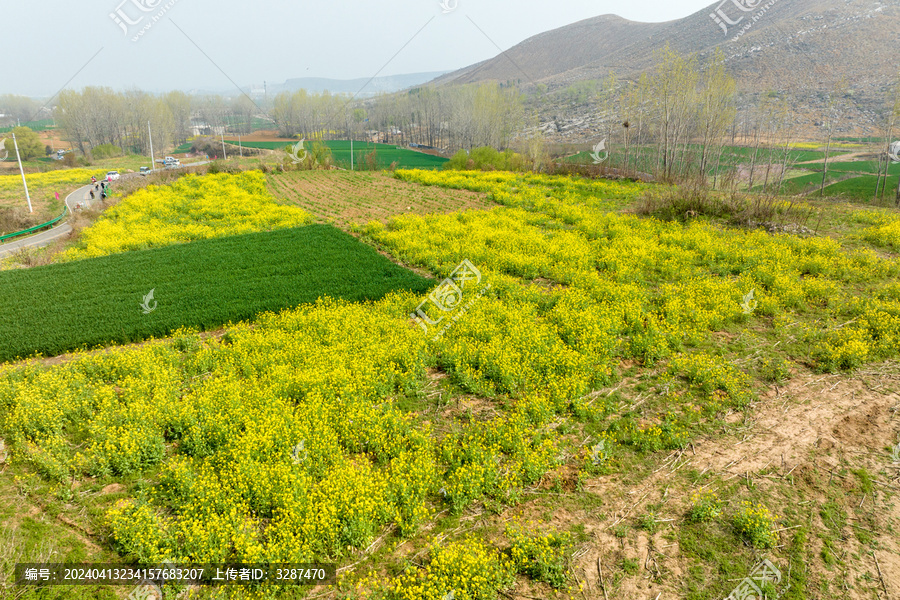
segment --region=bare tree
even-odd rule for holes
[[[836,83],[829,95],[826,102],[825,120],[823,124],[826,136],[825,153],[823,165],[823,175],[819,193],[820,197],[824,196],[824,189],[826,185],[830,152],[834,134],[835,126],[842,115],[842,107],[837,98],[843,94],[846,86],[843,79]]]
[[[699,116],[701,147],[699,178],[701,182],[706,183],[710,156],[715,150],[715,146],[724,146],[723,139],[733,123],[736,115],[736,109],[734,105],[736,84],[734,79],[726,73],[724,66],[724,55],[718,47],[708,63],[703,78],[699,102]],[[718,161],[715,168],[718,172],[719,166]]]

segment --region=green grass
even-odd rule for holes
[[[435,156],[407,149],[400,146],[368,142],[354,141],[353,146],[354,163],[357,167],[363,164],[365,155],[373,150],[377,152],[377,164],[379,169],[388,168],[393,162],[397,162],[399,168],[406,168],[433,169],[441,167],[449,160],[443,157]],[[331,140],[324,142],[332,151],[335,160],[338,165],[346,168],[350,167],[350,140]],[[244,147],[274,150],[279,150],[293,144],[282,140],[281,142],[241,142]],[[238,140],[225,140],[229,143],[237,146]],[[313,143],[306,140],[304,144],[307,149]]]
[[[113,255],[95,259],[0,273],[0,298],[4,298],[0,319],[0,359],[5,361],[34,354],[54,355],[85,346],[128,343],[166,335],[183,326],[205,329],[313,301],[323,296],[358,301],[379,299],[395,289],[427,290],[432,282],[394,264],[369,247],[329,225],[314,225],[306,227],[194,242],[171,247]],[[140,307],[144,296],[154,288],[157,309],[145,316]]]

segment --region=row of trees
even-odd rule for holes
[[[60,94],[55,112],[57,122],[80,151],[86,153],[100,145],[115,145],[127,151],[148,154],[150,144],[147,122],[152,124],[153,142],[160,148],[185,143],[191,136],[192,119],[209,127],[209,133],[248,134],[269,118],[282,136],[315,139],[354,138],[417,144],[453,150],[481,146],[507,147],[523,126],[523,97],[516,87],[488,83],[441,88],[423,87],[408,92],[361,100],[327,93],[283,92],[276,97],[268,114],[243,94],[231,100],[216,96],[192,97],[178,91],[159,96],[136,90],[118,93],[108,88],[88,87],[80,91],[65,91]]]
[[[176,145],[187,140],[191,133],[192,100],[186,93],[175,91],[159,96],[136,90],[118,93],[108,88],[96,87],[86,87],[80,92],[66,90],[60,93],[55,113],[57,124],[66,130],[70,141],[84,154],[98,146],[110,144],[135,153],[149,154],[150,142],[148,123],[152,123],[153,142],[159,148]]]
[[[523,125],[523,102],[521,93],[515,88],[492,83],[449,87],[422,87],[403,93],[381,96],[373,99],[356,101],[341,95],[311,94],[304,90],[281,93],[275,98],[271,115],[281,135],[288,137],[298,136],[309,139],[383,136],[385,142],[412,143],[448,149],[471,148],[478,146],[506,147]]]
[[[733,136],[737,112],[736,81],[725,71],[723,55],[718,50],[703,63],[695,56],[685,57],[667,48],[660,54],[656,69],[641,75],[637,82],[618,81],[613,73],[605,82],[586,87],[581,91],[590,90],[589,98],[603,118],[603,137],[613,144],[621,144],[624,148],[623,168],[638,167],[652,171],[663,179],[679,179],[702,173],[712,173],[721,159],[726,142]],[[629,149],[638,145],[656,147],[651,157],[645,151],[637,156],[629,156]],[[571,96],[568,88],[564,94]]]
[[[618,168],[649,171],[660,179],[711,181],[714,186],[719,184],[722,174],[727,173],[749,187],[769,192],[780,191],[786,174],[796,161],[801,119],[796,108],[803,103],[786,91],[771,92],[749,99],[738,94],[736,82],[726,71],[724,55],[718,50],[702,62],[695,55],[684,56],[668,48],[660,51],[655,69],[644,73],[635,81],[619,81],[613,73],[607,79],[584,82],[551,92],[539,84],[528,104],[542,114],[576,107],[598,115],[601,122],[599,137],[625,151],[615,153]],[[845,82],[839,82],[821,98],[816,126],[825,152],[819,189],[823,191],[828,182],[828,167],[832,158],[834,138],[840,129],[849,127],[847,102],[851,95]],[[900,84],[898,80],[884,111],[884,135],[889,145],[900,126]],[[888,148],[879,144],[873,151],[879,156],[877,196],[884,197],[888,171]],[[731,151],[726,147],[735,144],[745,146],[743,151]]]

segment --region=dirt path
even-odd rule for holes
[[[894,499],[900,490],[900,464],[893,463],[888,449],[897,444],[900,426],[900,361],[865,368],[853,374],[812,375],[796,378],[783,387],[772,386],[746,414],[732,413],[727,432],[721,437],[695,441],[688,448],[665,456],[647,476],[631,485],[626,474],[607,475],[588,482],[585,488],[602,500],[603,515],[555,513],[554,520],[562,529],[563,523],[583,522],[593,541],[583,546],[575,562],[577,575],[589,591],[588,598],[602,598],[598,564],[605,565],[607,592],[613,590],[609,582],[621,559],[637,560],[642,577],[624,579],[610,598],[683,597],[683,576],[690,567],[676,541],[666,534],[666,523],[680,523],[689,508],[691,491],[722,487],[746,480],[775,498],[783,487],[809,487],[802,492],[811,517],[810,528],[826,529],[829,524],[820,520],[818,508],[833,498],[817,490],[832,485],[853,489],[854,470],[863,469],[872,474],[875,489],[871,495],[852,497],[852,505],[871,512],[880,532],[873,532],[873,545],[859,543],[856,535],[860,520],[852,515],[841,531],[840,549],[847,572],[846,582],[875,577],[869,588],[880,586],[872,546],[890,598],[900,598],[900,540],[888,532],[900,522],[900,507]],[[650,505],[661,506],[662,529],[653,535],[639,529],[621,538],[614,526],[633,523]],[[817,561],[807,566],[811,573],[828,573],[830,569],[820,558],[821,544],[814,534],[809,536]],[[869,589],[842,590],[841,597],[856,600],[872,597]],[[715,474],[714,484],[708,486],[690,485],[686,474],[699,481],[702,475]]]

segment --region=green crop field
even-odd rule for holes
[[[757,151],[754,147],[731,146],[726,148],[721,158],[721,168],[725,169],[739,163],[749,163],[757,152],[757,163],[763,163],[771,155],[773,162],[780,162],[781,153],[780,149],[771,149],[761,148]],[[629,167],[639,170],[652,171],[656,161],[656,154],[657,150],[655,146],[630,146],[629,151]],[[790,161],[798,164],[824,159],[825,153],[821,151],[798,149],[790,150]],[[620,144],[608,144],[607,150],[611,153],[608,162],[608,166],[616,166],[622,163],[624,159],[624,146]],[[591,163],[593,159],[590,152],[586,151],[562,159],[563,161],[580,164]],[[829,155],[832,159],[847,153],[845,151],[833,151]],[[696,145],[689,145],[689,149],[699,151],[700,147]]]
[[[45,119],[37,121],[32,121],[21,123],[21,126],[28,127],[34,131],[39,132],[54,128],[54,123],[53,119]],[[10,132],[14,127],[10,126],[8,127],[0,127],[0,134]]]
[[[377,154],[377,167],[384,170],[396,161],[398,168],[408,168],[431,169],[442,167],[448,160],[447,158],[426,154],[394,145],[357,141],[353,141],[353,153],[355,165],[364,164],[366,154],[374,150]],[[338,165],[346,168],[350,168],[350,140],[330,140],[324,142],[332,151],[335,161]],[[284,141],[280,142],[242,142],[244,147],[277,150],[290,146],[293,142]],[[231,144],[237,145],[239,140],[225,140]],[[307,141],[304,146],[311,147],[311,142]]]
[[[828,167],[829,171],[856,173],[876,174],[878,169],[877,161],[868,161],[829,162]],[[900,164],[895,164],[889,165],[889,173],[892,175],[900,174]]]
[[[266,233],[256,233],[29,269],[0,272],[0,360],[5,361],[38,353],[51,356],[83,346],[125,343],[166,335],[183,326],[206,329],[234,321],[249,319],[262,312],[279,310],[327,296],[357,301],[375,300],[396,289],[425,290],[432,283],[388,261],[371,248],[329,225],[315,225]],[[154,289],[155,310],[145,315],[141,308],[144,296]]]
[[[807,192],[815,188],[815,186],[820,185],[822,180],[822,173],[817,173],[813,172],[803,174],[793,177],[785,178],[779,193],[787,195],[795,195]],[[759,192],[763,190],[763,184],[755,185],[752,188],[754,192]],[[835,181],[839,175],[835,174],[829,174],[827,180],[829,182]]]
[[[875,194],[876,176],[872,175],[864,175],[843,180],[827,186],[824,191],[825,196],[842,196],[850,199],[863,200],[871,200]],[[897,188],[898,176],[892,176],[887,179],[885,197],[893,197]]]

